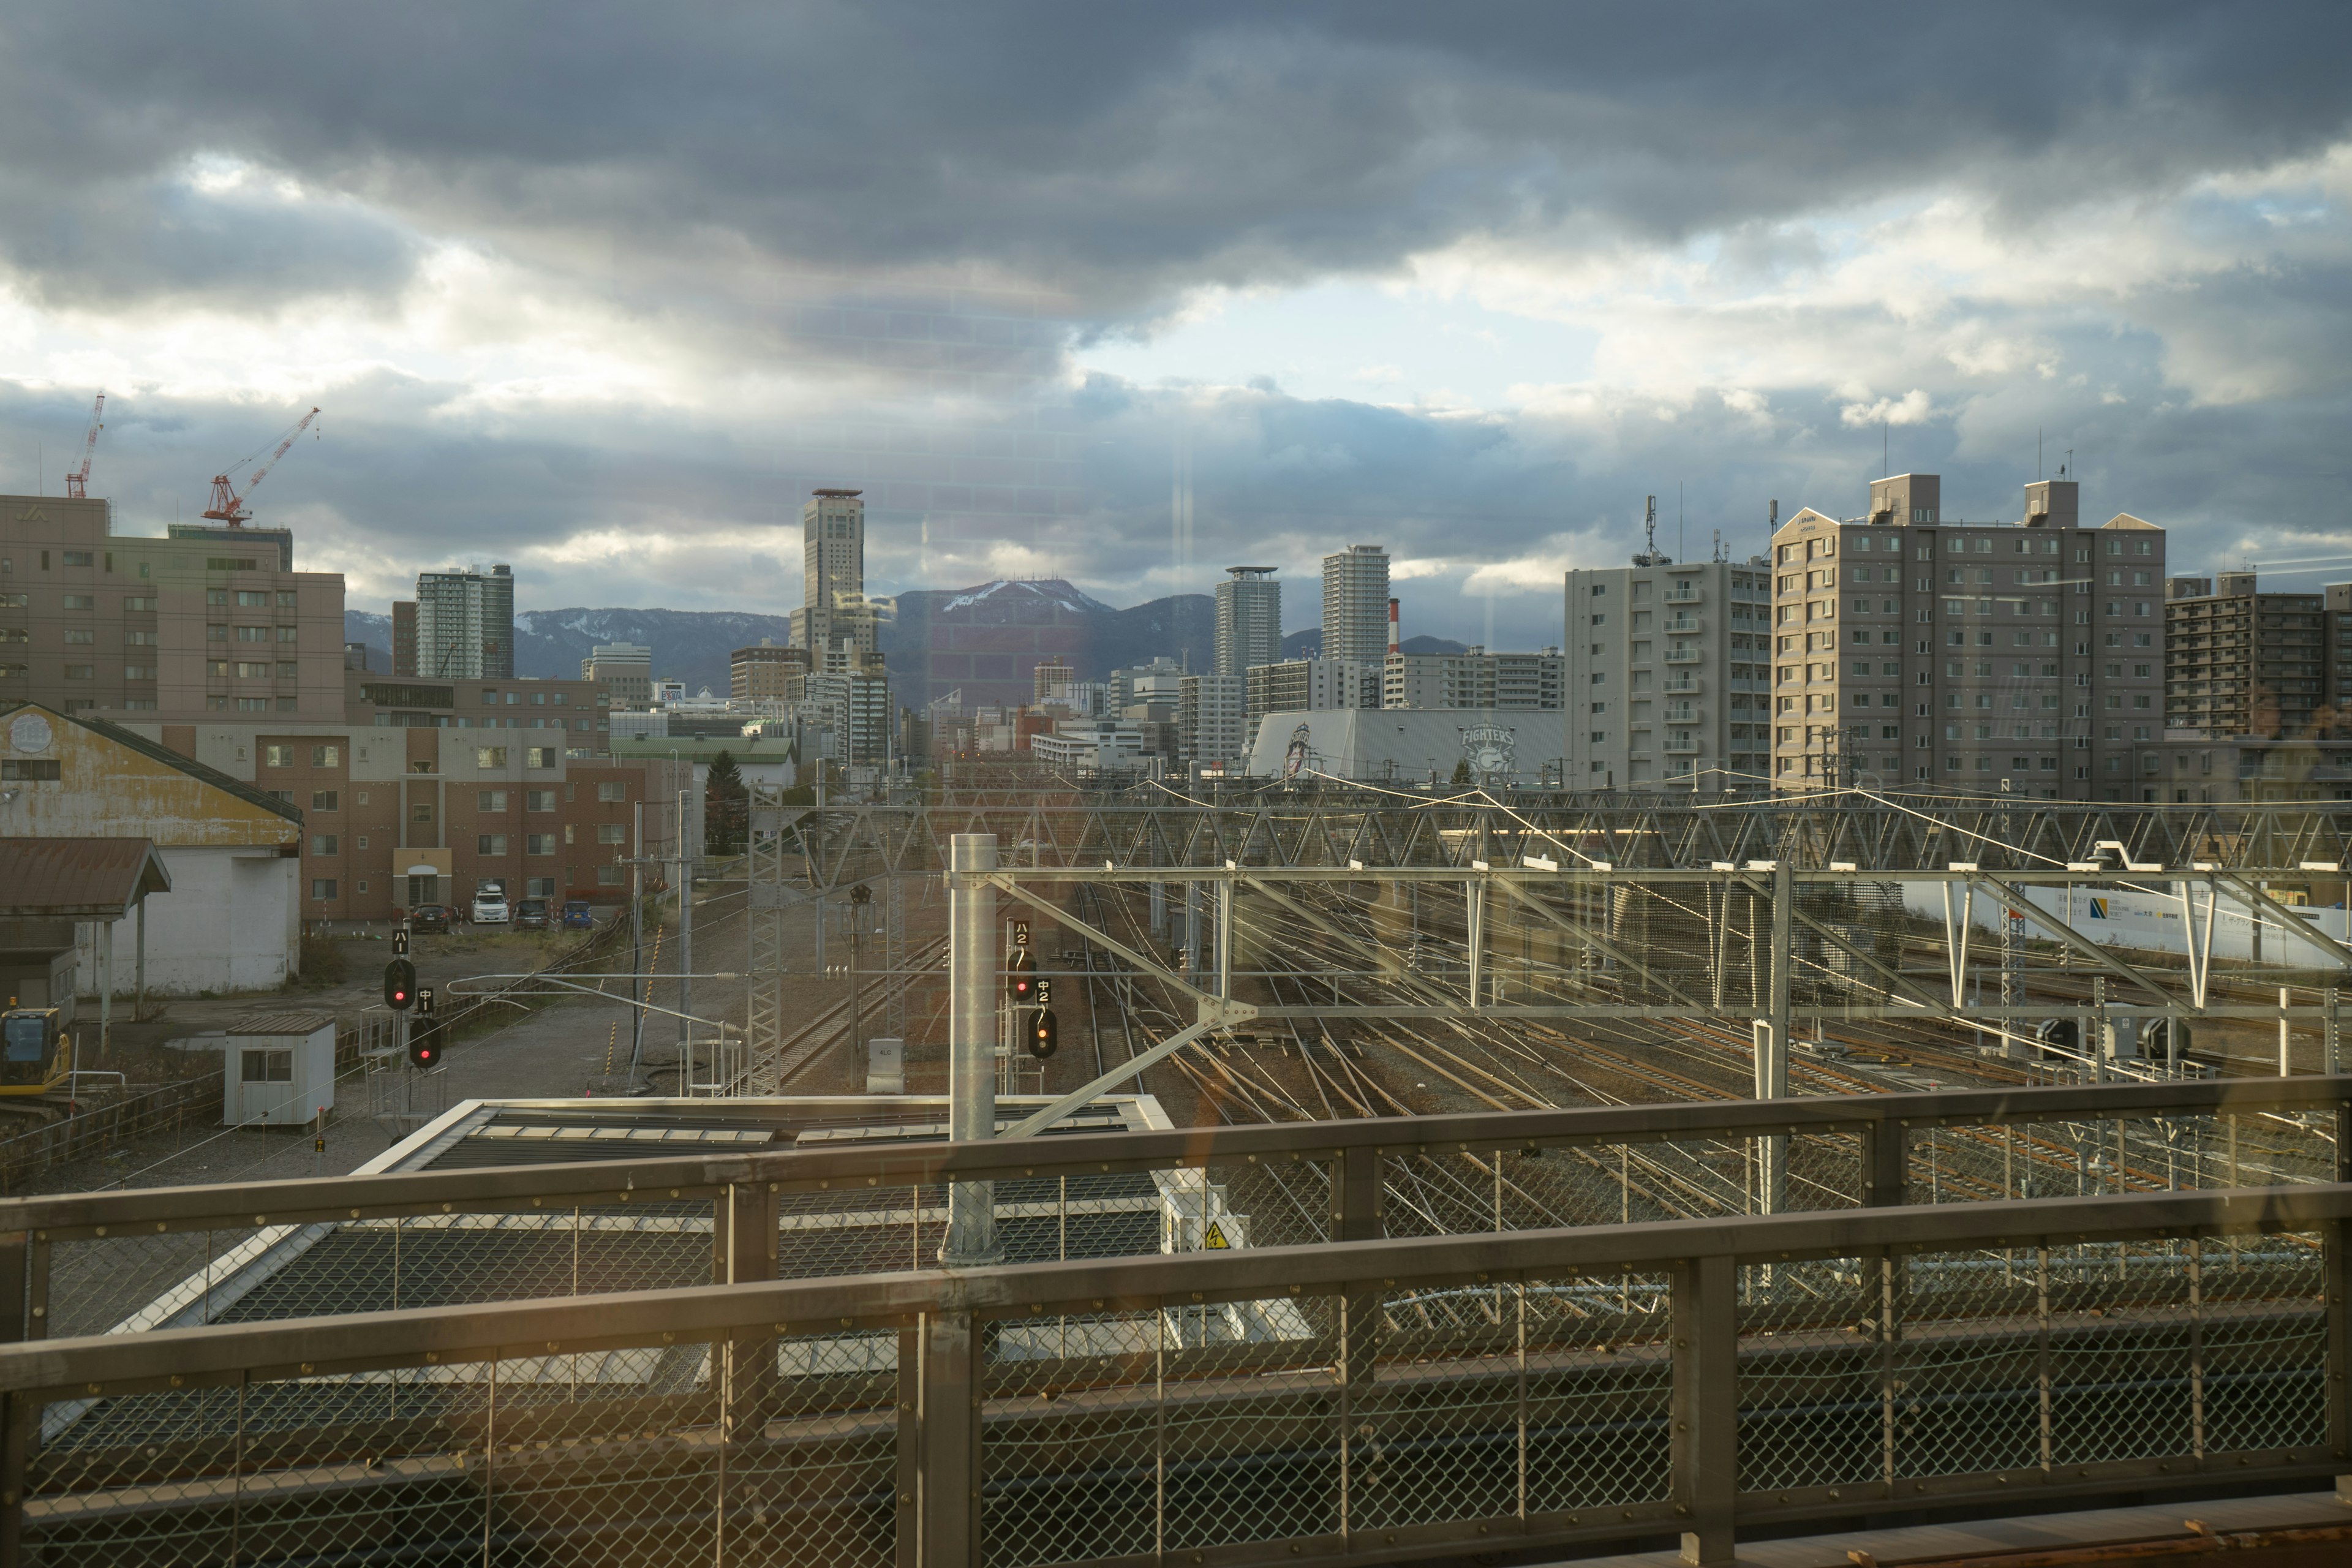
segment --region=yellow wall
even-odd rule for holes
[[[62,775],[57,782],[8,780],[0,792],[18,792],[15,799],[0,805],[0,835],[43,837],[147,837],[161,846],[259,847],[299,844],[301,826],[162,761],[155,760],[34,704],[0,715],[0,757],[55,759]],[[52,738],[44,751],[17,750],[11,738],[16,717],[36,712],[47,721]]]

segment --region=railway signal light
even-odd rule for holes
[[[441,1025],[429,1018],[420,1018],[413,1024],[407,1045],[407,1054],[410,1064],[420,1071],[430,1070],[441,1063]]]
[[[1006,984],[1008,996],[1016,1006],[1025,1005],[1033,1001],[1037,982],[1034,957],[1026,947],[1014,949],[1006,964]]]
[[[414,1005],[416,988],[416,973],[413,962],[404,957],[396,957],[386,964],[383,978],[383,999],[386,1006],[395,1011],[405,1012]]]
[[[1050,1058],[1057,1049],[1057,1025],[1055,1013],[1049,1008],[1040,1008],[1033,1016],[1028,1032],[1027,1047],[1032,1056],[1040,1060]]]

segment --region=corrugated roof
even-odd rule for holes
[[[2158,531],[2158,526],[2129,513],[2118,513],[2100,527],[2105,530],[2137,531],[2140,530]]]
[[[170,890],[171,879],[151,839],[123,837],[0,837],[0,918],[42,920],[110,920],[122,918],[146,893]]]
[[[0,706],[0,717],[21,708],[34,708],[60,722],[70,722],[143,755],[164,763],[249,803],[262,806],[299,826],[305,820],[299,808],[254,785],[107,721],[79,715],[62,714],[37,703],[21,702]]]
[[[282,1011],[248,1015],[232,1023],[223,1032],[229,1036],[310,1036],[320,1028],[332,1026],[337,1021],[332,1014],[311,1011]]]

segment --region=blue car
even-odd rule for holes
[[[592,929],[594,923],[590,905],[585,900],[567,900],[563,905],[561,915],[562,929]]]

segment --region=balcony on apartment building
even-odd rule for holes
[[[1691,644],[1669,644],[1664,661],[1668,664],[1696,664],[1705,658],[1704,651]]]

